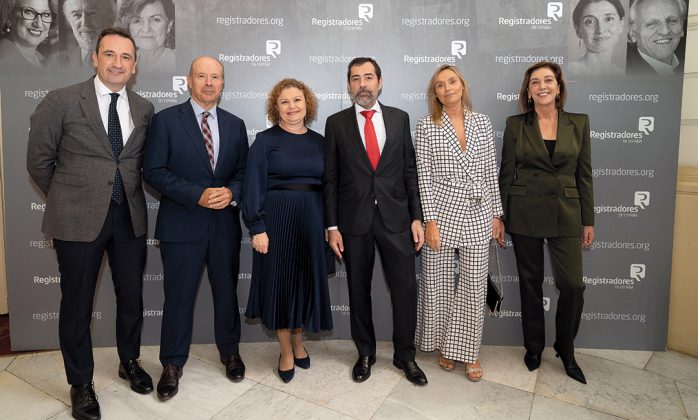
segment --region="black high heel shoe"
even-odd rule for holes
[[[587,383],[584,375],[581,369],[578,365],[573,355],[569,358],[566,357],[560,354],[560,352],[554,347],[556,351],[556,357],[561,359],[564,368],[567,375],[571,378],[581,383],[585,384]]]
[[[541,363],[542,353],[534,353],[527,351],[524,357],[524,362],[529,371],[533,371],[539,368]]]
[[[284,383],[288,383],[293,379],[295,372],[295,368],[293,367],[289,370],[282,371],[281,369],[277,367],[278,374]],[[280,367],[281,356],[280,354],[279,359],[279,365]]]
[[[303,369],[308,369],[310,366],[310,359],[309,354],[305,348],[304,346],[304,350],[306,353],[306,357],[302,358],[296,358],[294,353],[294,364],[299,367]]]

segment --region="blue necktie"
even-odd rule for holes
[[[118,164],[118,159],[123,147],[123,140],[119,117],[117,111],[116,106],[119,95],[118,93],[110,93],[111,99],[108,115],[108,138],[110,142],[115,159]],[[118,166],[115,174],[111,199],[118,205],[121,205],[123,201],[123,183]]]

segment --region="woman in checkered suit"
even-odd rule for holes
[[[445,65],[438,68],[430,81],[428,89],[430,114],[419,120],[416,133],[416,158],[420,193],[426,227],[426,245],[422,251],[418,306],[418,320],[415,342],[424,351],[440,350],[441,354],[439,364],[442,369],[453,371],[456,362],[465,362],[465,376],[472,381],[480,380],[483,372],[479,362],[479,355],[484,317],[483,305],[485,300],[489,242],[494,237],[503,237],[502,209],[498,184],[495,151],[491,122],[487,116],[473,112],[466,82],[456,67]],[[458,280],[455,282],[456,255],[460,265]]]

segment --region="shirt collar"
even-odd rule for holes
[[[671,65],[665,63],[655,59],[645,54],[638,49],[638,51],[641,56],[657,73],[662,74],[673,74],[674,69],[678,67],[680,63],[677,56],[673,53]]]
[[[356,115],[362,113],[360,112],[368,110],[359,105],[355,103],[354,105]],[[374,105],[370,108],[370,110],[374,110],[378,113],[381,113],[381,109],[378,101],[376,101]]]
[[[216,110],[217,110],[217,106],[215,106],[209,110],[208,111],[201,107],[197,102],[190,98],[190,102],[195,114],[197,118],[204,112],[209,112],[210,114],[209,118],[217,119],[217,115]]]
[[[112,93],[118,93],[123,100],[129,101],[126,93],[126,88],[125,86],[120,90],[116,92],[112,92],[107,86],[103,84],[99,78],[96,74],[94,78],[94,83],[95,89],[97,96],[106,96]]]

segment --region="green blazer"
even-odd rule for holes
[[[502,160],[499,179],[506,231],[511,233],[540,238],[581,236],[583,226],[594,226],[594,216],[589,119],[586,114],[568,113],[559,108],[556,146],[551,159],[541,135],[535,112],[512,116],[507,119],[503,142]]]

